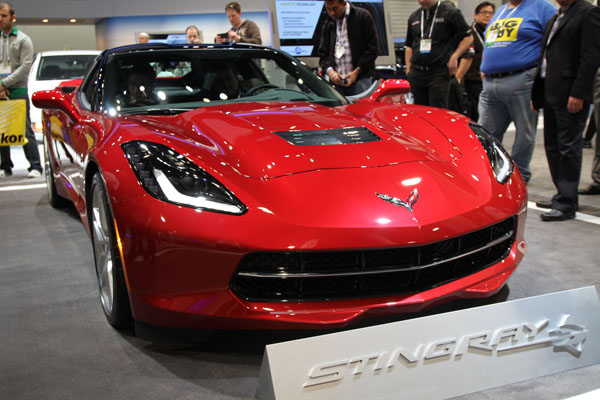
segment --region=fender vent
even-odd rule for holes
[[[352,127],[350,128],[319,130],[297,131],[273,132],[277,135],[292,144],[301,146],[316,145],[328,145],[351,144],[372,142],[381,140],[378,136],[368,129],[364,127]]]

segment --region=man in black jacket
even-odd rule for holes
[[[371,84],[374,71],[376,58],[379,53],[379,44],[375,24],[372,17],[368,11],[354,6],[344,0],[325,0],[325,7],[329,15],[323,26],[318,52],[320,68],[328,75],[330,80],[343,95],[354,95],[365,91]]]
[[[547,23],[543,39],[538,72],[532,94],[533,105],[535,109],[544,108],[544,133],[545,149],[552,178],[557,190],[551,201],[543,201],[536,203],[539,207],[552,209],[541,215],[543,221],[559,221],[574,218],[578,206],[577,187],[580,179],[582,156],[582,132],[585,126],[589,104],[592,99],[592,91],[594,76],[600,64],[600,46],[597,39],[600,34],[600,10],[584,0],[558,0],[560,7],[558,14],[551,18]]]

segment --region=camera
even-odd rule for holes
[[[229,37],[227,32],[225,33],[219,33],[216,35],[223,39],[227,39]]]
[[[349,78],[343,78],[341,81],[343,85],[347,85],[349,81]]]

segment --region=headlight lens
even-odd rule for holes
[[[121,145],[139,181],[146,191],[154,197],[163,201],[183,206],[230,214],[241,215],[245,213],[247,209],[228,189],[197,165],[182,155],[163,145],[151,142],[141,141],[133,141]]]
[[[496,139],[480,125],[479,125],[470,121],[469,126],[476,135],[485,150],[495,175],[497,181],[502,184],[506,183],[514,171],[514,166],[510,157],[506,151]]]

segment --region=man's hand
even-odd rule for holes
[[[328,72],[328,77],[329,75],[330,80],[333,84],[337,86],[341,86],[343,85],[342,80],[343,79],[341,75],[336,71],[334,69],[330,69]]]
[[[237,33],[231,30],[228,31],[229,40],[232,42],[239,42],[241,38]]]
[[[458,64],[458,59],[454,55],[450,57],[450,59],[447,64],[450,75],[451,76],[455,75],[457,70]]]
[[[359,69],[357,68],[356,67],[353,71],[346,75],[341,78],[343,79],[347,79],[347,83],[343,86],[350,86],[354,83],[355,83],[358,78],[359,73]]]
[[[530,101],[530,106],[531,110],[537,113],[540,111],[534,107],[533,102],[534,101]]]
[[[570,96],[569,95],[567,107],[568,112],[573,114],[576,113],[580,112],[583,108],[584,100]]]
[[[0,83],[0,98],[3,99],[8,99],[9,97],[10,91],[2,85],[1,81]]]

